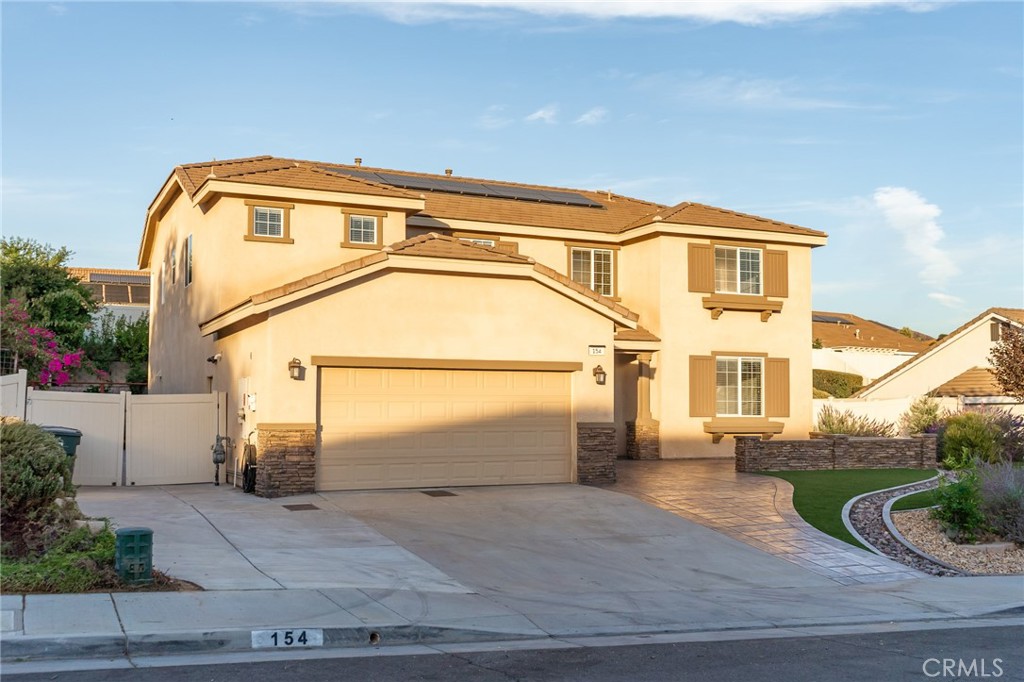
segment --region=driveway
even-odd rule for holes
[[[878,583],[919,578],[924,574],[891,560],[857,548],[829,536],[806,523],[792,507],[792,485],[779,478],[735,472],[733,459],[618,461],[618,482],[607,489],[633,496],[678,516],[718,531],[732,538],[842,584]]]

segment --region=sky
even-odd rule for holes
[[[830,239],[813,256],[813,305],[816,310],[846,312],[935,335],[950,331],[991,306],[1024,307],[1024,2],[578,2],[310,3],[2,2],[2,131],[0,216],[3,233],[73,249],[72,266],[135,268],[146,208],[176,164],[263,154],[382,167],[559,186],[612,191],[660,203],[700,202],[822,230]]]

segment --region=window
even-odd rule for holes
[[[476,238],[470,238],[462,237],[461,240],[469,242],[475,244],[490,247],[494,247],[496,244],[495,240],[490,239]]]
[[[751,357],[716,357],[716,415],[721,416],[752,416],[759,417],[763,415],[763,359]]]
[[[283,227],[284,220],[283,216],[284,212],[283,209],[264,207],[253,207],[253,234],[258,236],[278,238],[282,238],[284,234]]]
[[[351,215],[348,219],[348,237],[347,241],[354,244],[377,244],[377,218],[373,216]]]
[[[248,241],[255,241],[292,244],[294,240],[290,238],[290,215],[293,204],[259,201],[244,201],[248,209],[248,229],[244,239]]]
[[[571,279],[575,282],[587,287],[604,296],[614,296],[613,275],[613,252],[609,249],[580,248],[572,247],[570,251],[570,259]]]
[[[762,295],[762,250],[754,248],[715,246],[715,293],[724,293],[756,295]]]
[[[170,253],[171,284],[176,284],[176,254],[175,249],[173,246]]]
[[[191,234],[186,239],[183,259],[185,286],[187,287],[193,282],[193,272],[192,268],[193,258],[193,238]]]

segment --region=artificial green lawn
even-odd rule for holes
[[[932,507],[936,505],[935,494],[935,490],[927,490],[907,496],[896,501],[892,506],[892,510],[898,511],[903,510],[909,510]]]
[[[836,538],[858,547],[863,547],[846,529],[842,520],[842,509],[849,499],[865,493],[928,479],[936,475],[935,469],[859,469],[853,470],[800,471],[763,472],[768,475],[784,479],[794,486],[793,505],[803,519],[816,528]]]

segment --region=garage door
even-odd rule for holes
[[[317,489],[326,490],[565,482],[571,481],[571,420],[570,373],[562,372],[414,369],[324,368],[321,375],[320,423],[322,428],[317,477]]]

